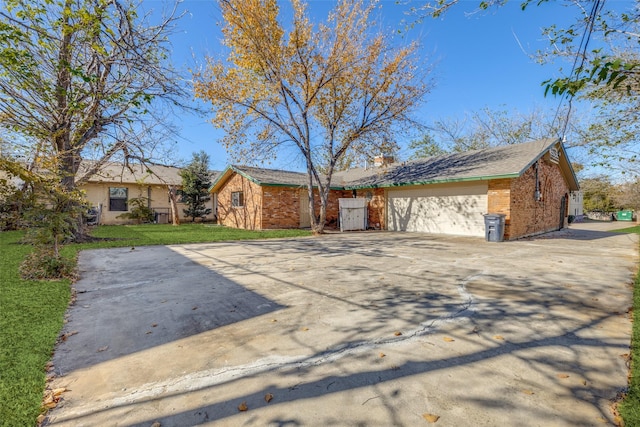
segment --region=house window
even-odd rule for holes
[[[128,189],[125,187],[109,187],[109,211],[128,211],[128,206],[127,202],[128,198]]]
[[[243,192],[232,192],[231,195],[231,201],[232,207],[243,207],[244,205],[244,199]]]

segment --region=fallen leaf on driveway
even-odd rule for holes
[[[264,399],[268,404],[273,398],[273,394],[269,393],[267,393],[266,395],[265,393]]]
[[[556,378],[563,379],[569,378],[569,375],[565,373],[558,373]]]
[[[303,331],[307,331],[310,329],[307,327],[302,327],[301,330]]]
[[[401,336],[402,334],[402,332],[398,331],[397,331],[393,334],[396,336]]]
[[[379,352],[379,357],[382,358],[386,356],[385,354],[381,352],[380,354]]]
[[[62,341],[65,341],[70,337],[76,334],[78,334],[78,331],[71,331],[71,332],[64,334],[61,337]]]
[[[247,407],[246,401],[243,401],[242,403],[238,405],[238,410],[242,412],[248,410],[248,405]]]
[[[527,389],[523,389],[522,391],[524,394],[531,395],[535,394],[536,393],[532,391]]]
[[[440,418],[440,416],[438,415],[427,413],[425,413],[422,415],[424,419],[430,423],[436,423]]]
[[[493,338],[496,340],[504,340],[504,337],[500,335],[495,335]]]
[[[446,342],[453,342],[456,340],[450,337],[445,337],[442,339]]]

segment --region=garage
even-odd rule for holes
[[[488,181],[477,181],[472,183],[457,183],[435,184],[405,188],[387,190],[387,222],[389,230],[396,231],[420,232],[472,236],[484,236],[485,231],[483,214],[487,213],[487,203]]]

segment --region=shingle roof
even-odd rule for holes
[[[332,178],[332,188],[354,189],[361,188],[387,187],[447,182],[470,181],[518,177],[557,144],[564,157],[562,166],[571,189],[578,189],[577,180],[566,158],[566,154],[559,140],[548,138],[521,144],[503,146],[452,154],[388,165],[384,167],[364,168],[357,168],[335,173]],[[231,173],[237,172],[256,183],[262,185],[293,186],[306,186],[308,181],[306,173],[234,165],[229,167],[214,180],[211,190],[215,192]]]
[[[308,185],[308,177],[306,173],[288,171],[253,167],[233,165],[232,168],[237,172],[243,175],[254,182],[261,185],[304,186]]]
[[[182,185],[182,179],[179,173],[181,169],[176,167],[153,164],[144,165],[140,164],[131,164],[127,168],[123,163],[111,162],[102,166],[99,172],[95,173],[89,178],[88,182],[93,183],[141,183],[155,185]],[[78,175],[81,175],[93,165],[89,162],[82,162]],[[212,171],[214,174],[212,180],[217,177],[218,172]]]
[[[342,172],[335,175],[334,184],[350,188],[386,187],[417,184],[494,179],[499,178],[516,177],[520,175],[559,141],[555,139],[544,139],[526,143],[489,148],[422,159],[367,170],[357,169]]]

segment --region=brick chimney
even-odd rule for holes
[[[377,167],[385,166],[394,163],[395,160],[393,156],[387,155],[378,155],[374,157],[374,166]]]

